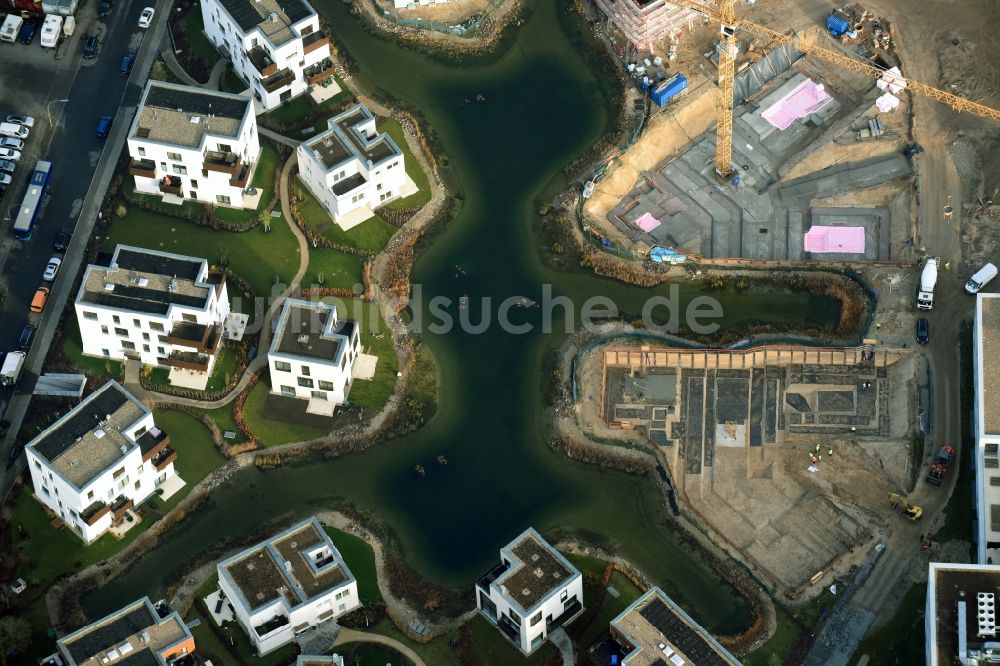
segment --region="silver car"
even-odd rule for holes
[[[12,178],[10,174],[4,173],[0,173],[0,186],[6,186],[11,184]]]
[[[24,126],[29,128],[33,128],[35,121],[34,117],[22,115],[7,115],[6,122],[12,123]]]
[[[21,151],[10,148],[0,148],[0,159],[4,159],[8,160],[17,161],[21,156]]]
[[[0,136],[0,148],[7,148],[21,151],[24,147],[24,141],[21,139],[4,136]]]
[[[9,160],[4,160],[0,159],[0,171],[11,173],[15,171],[16,167],[15,163]]]

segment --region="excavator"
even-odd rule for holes
[[[903,515],[908,519],[915,522],[922,517],[922,507],[910,504],[907,500],[900,495],[895,493],[889,493],[889,500],[892,508],[900,508]]]

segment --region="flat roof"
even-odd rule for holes
[[[152,140],[168,144],[200,149],[206,134],[234,139],[239,137],[244,118],[253,114],[252,98],[248,97],[149,79],[130,134],[131,138]]]
[[[159,657],[160,653],[174,645],[191,638],[190,632],[175,612],[161,619],[147,596],[130,605],[82,628],[56,642],[64,656],[72,659],[77,666],[103,666],[109,662],[131,666],[165,663]]]
[[[315,14],[313,8],[304,0],[221,0],[222,5],[245,33],[258,27],[275,46],[279,46],[296,36],[291,26]]]
[[[361,126],[374,121],[374,116],[364,104],[358,103],[336,116],[328,120],[328,129],[306,141],[305,145],[316,153],[328,172],[354,157],[365,163],[371,162],[373,166],[391,158],[401,156],[402,152],[387,133],[377,131],[370,136],[362,130]]]
[[[508,601],[514,602],[526,612],[532,609],[553,591],[563,588],[567,583],[580,574],[557,550],[550,545],[534,530],[530,528],[501,550],[501,557],[506,556],[512,560],[510,568],[494,580],[493,584],[500,587]]]
[[[737,666],[741,663],[724,648],[703,628],[692,619],[659,588],[654,586],[611,622],[612,629],[633,647],[623,661],[625,666],[682,666],[686,664],[701,666]]]
[[[982,366],[983,380],[978,388],[982,393],[982,415],[984,432],[989,434],[1000,435],[1000,380],[1000,344],[1000,298],[993,295],[979,295],[979,301],[981,316],[980,326],[981,334],[981,355],[979,360]]]
[[[995,604],[1000,598],[1000,566],[940,563],[930,563],[928,608],[933,606],[934,618],[934,634],[927,639],[933,641],[933,652],[939,665],[958,663],[959,647],[959,602],[965,602],[965,637],[969,650],[980,649],[985,642],[997,642],[997,635],[979,635],[979,593],[993,594],[994,623],[995,627]]]
[[[123,433],[150,412],[147,408],[115,381],[110,381],[92,394],[28,444],[28,448],[80,489],[125,456],[122,447],[127,451],[138,444]]]
[[[218,565],[220,575],[225,573],[238,590],[242,603],[248,612],[279,599],[290,609],[354,580],[342,557],[317,520],[313,517],[299,523],[281,533],[234,556]]]
[[[212,275],[205,283],[197,280],[202,271],[207,271],[207,263],[205,259],[182,256],[129,246],[118,245],[109,267],[94,265],[88,266],[77,297],[78,302],[148,314],[167,315],[172,304],[202,310],[208,307],[213,291],[223,282]]]
[[[320,302],[314,302],[286,298],[271,347],[271,352],[331,363],[336,363],[353,336],[356,324],[352,319],[338,319],[336,306]]]

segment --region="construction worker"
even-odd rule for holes
[[[817,444],[815,448],[815,451],[818,453],[820,451],[821,445],[819,444]]]
[[[948,261],[947,260],[944,264],[944,269],[946,270],[950,270],[950,262]]]
[[[926,247],[923,245],[921,245],[919,250],[921,254],[922,253],[926,253]]]
[[[880,322],[875,322],[875,326],[877,330],[880,330],[881,326]]]
[[[854,433],[856,432],[856,428],[855,426],[851,426],[851,432]]]
[[[818,461],[822,461],[822,455],[819,455],[818,457]]]
[[[832,454],[834,453],[832,448],[831,447],[828,451],[828,455],[830,456],[834,455]]]

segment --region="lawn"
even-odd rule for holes
[[[779,604],[775,604],[777,626],[774,635],[766,642],[743,659],[743,663],[747,666],[780,666],[783,662],[783,656],[789,654],[801,639],[804,631],[802,626],[786,611]]]
[[[159,56],[154,61],[151,68],[150,73],[148,78],[171,83],[183,83],[183,81],[172,72]]]
[[[397,653],[377,644],[365,643],[348,643],[337,647],[338,653],[342,655],[347,665],[354,666],[384,666],[389,663],[395,666],[408,666],[413,663]]]
[[[204,32],[204,25],[201,10],[195,6],[188,10],[180,20],[181,27],[188,39],[192,55],[203,63],[207,69],[211,70],[215,63],[221,56]]]
[[[244,405],[245,418],[249,427],[265,447],[276,446],[289,443],[310,440],[329,433],[328,431],[299,423],[268,419],[263,414],[265,401],[270,389],[266,375],[251,391]]]
[[[233,406],[232,403],[212,410],[202,410],[203,413],[214,422],[223,434],[227,431],[234,432],[238,435],[233,439],[224,441],[230,444],[240,443],[246,441],[246,438],[236,424],[233,414]]]
[[[286,285],[296,273],[299,261],[297,241],[288,226],[279,218],[266,233],[261,227],[241,233],[219,230],[132,207],[124,219],[115,219],[101,249],[105,252],[112,253],[115,245],[121,243],[204,258],[212,265],[227,265],[247,282],[257,297],[270,296],[276,277]]]
[[[241,77],[237,74],[231,65],[226,68],[221,79],[221,86],[224,91],[235,94],[240,94],[248,88],[247,83],[243,81]]]
[[[309,250],[309,261],[307,269],[301,281],[301,288],[322,287],[348,289],[359,291],[363,291],[363,266],[365,261],[363,257],[326,248],[315,248]]]
[[[308,94],[303,94],[260,116],[258,120],[262,126],[269,127],[281,128],[287,133],[299,132],[299,137],[292,134],[293,138],[300,138],[303,130],[308,130],[309,135],[316,134],[327,129],[326,117],[331,115],[344,104],[353,100],[353,96],[339,77],[335,77],[341,88],[341,92],[320,104],[316,105]]]
[[[262,144],[261,151],[251,183],[261,194],[258,206],[255,210],[250,210],[220,206],[214,207],[213,212],[219,219],[232,222],[241,222],[257,216],[270,202],[274,193],[274,189],[276,173],[280,166],[280,157],[277,151],[267,144]]]
[[[323,526],[326,532],[342,556],[346,565],[358,581],[358,593],[362,604],[383,600],[378,585],[374,552],[371,546],[361,538],[334,528]]]
[[[69,314],[65,321],[65,334],[63,342],[63,351],[69,361],[78,369],[88,374],[100,377],[114,378],[121,381],[123,368],[121,363],[117,361],[89,356],[85,356],[82,351],[82,341],[77,319],[75,314]]]
[[[547,663],[557,652],[555,646],[546,641],[533,652],[529,657],[525,657],[512,643],[508,641],[498,628],[492,624],[480,614],[476,614],[470,622],[472,633],[472,638],[470,646],[470,663],[480,666],[498,666],[510,664],[518,664],[539,665]]]
[[[616,617],[641,595],[640,590],[622,574],[616,571],[612,575],[610,583],[620,594],[617,598],[609,593],[605,595],[603,603],[591,622],[584,631],[577,647],[581,650],[585,650],[595,643],[601,636],[607,633],[610,622]],[[589,573],[601,580],[607,563],[602,560],[585,556],[569,555],[566,557],[583,573]],[[588,596],[589,589],[585,589],[584,604],[586,608],[595,601],[592,596]],[[571,629],[576,629],[575,622],[581,622],[587,611],[571,625]]]
[[[856,658],[850,663],[857,664],[866,654],[870,659],[869,664],[913,664],[924,663],[925,629],[925,612],[927,583],[913,584],[903,597],[894,616],[878,629],[870,632],[862,641],[855,653]]]
[[[406,172],[419,190],[417,193],[404,198],[391,201],[385,207],[393,209],[414,209],[422,207],[430,200],[431,194],[428,176],[423,170],[407,144],[402,128],[394,118],[387,118],[381,124],[379,129],[389,134],[392,139],[404,154],[404,160]]]
[[[236,353],[223,345],[219,354],[205,390],[206,393],[213,393],[223,390],[228,386],[229,380],[236,378],[239,371],[239,365]],[[169,386],[169,368],[146,366],[150,367],[149,382],[155,386]]]
[[[353,319],[358,322],[360,333],[360,343],[364,352],[378,357],[375,374],[373,380],[364,380],[358,379],[353,382],[349,396],[349,400],[352,405],[378,411],[384,407],[395,386],[398,370],[398,363],[391,334],[376,305],[356,299],[325,298],[324,301],[335,304],[338,310],[338,317]]]
[[[305,225],[316,233],[325,237],[338,245],[355,248],[367,252],[376,253],[382,250],[398,229],[377,215],[346,231],[336,224],[322,206],[300,180],[295,179],[293,183],[293,194],[299,201],[297,208],[300,219]]]
[[[239,662],[251,666],[278,666],[290,663],[299,648],[294,642],[286,645],[262,657],[257,657],[252,644],[242,628],[235,622],[225,622],[221,628],[216,627],[211,617],[204,609],[203,603],[199,598],[185,618],[186,623],[198,619],[201,624],[191,630],[199,653],[205,652],[218,657],[222,664],[232,663],[233,655],[215,632],[218,631],[232,641],[233,646],[240,656]]]

